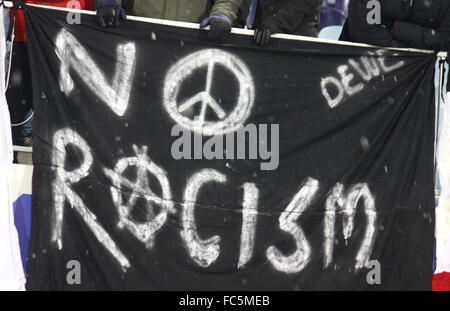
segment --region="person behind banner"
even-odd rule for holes
[[[14,41],[12,53],[12,59],[10,71],[10,79],[6,93],[11,119],[11,123],[15,125],[12,129],[13,141],[13,145],[19,145],[32,146],[32,133],[31,129],[32,123],[32,119],[31,115],[32,109],[32,91],[31,70],[28,55],[28,45],[23,10],[19,9],[15,12],[11,8],[9,13],[11,22],[10,26],[14,25]],[[21,0],[25,4],[36,4],[71,8],[75,0]],[[93,9],[93,0],[76,0],[77,7],[81,9]],[[17,6],[20,1],[13,1]],[[14,19],[14,24],[11,23]]]
[[[137,16],[186,22],[199,23],[201,28],[210,25],[209,37],[212,41],[219,42],[224,42],[231,32],[231,28],[237,17],[237,13],[242,1],[243,0],[188,0],[184,1],[172,0],[141,0],[137,1],[117,0],[96,0],[96,6],[97,14],[100,25],[105,28],[112,27],[116,27],[126,21],[126,10]]]
[[[344,25],[340,40],[364,43],[380,46],[393,47],[426,49],[442,51],[447,51],[450,47],[450,0],[413,0],[409,1],[401,0],[351,0],[348,9],[349,15]]]
[[[279,33],[298,35],[304,36],[317,37],[317,27],[319,26],[320,12],[322,4],[322,0],[244,0],[241,10],[241,12],[249,12],[244,23],[248,29],[255,29],[254,39],[257,44],[264,45],[268,43],[272,34]]]

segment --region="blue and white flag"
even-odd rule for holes
[[[3,14],[0,14],[0,171],[3,175],[0,179],[0,249],[1,253],[0,260],[0,290],[23,290],[25,286],[25,279],[22,264],[17,231],[14,225],[14,220],[12,202],[10,195],[10,183],[12,175],[12,168],[13,154],[11,136],[10,119],[5,94],[4,65],[6,45],[3,18]]]

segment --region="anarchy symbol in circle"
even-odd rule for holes
[[[252,77],[246,65],[237,57],[229,53],[215,49],[207,49],[189,55],[174,64],[169,71],[166,76],[164,88],[164,104],[170,116],[181,126],[202,135],[210,136],[226,134],[234,131],[246,121],[250,114],[254,101],[254,86]],[[237,102],[231,112],[227,113],[213,97],[211,94],[214,74],[214,70],[216,65],[220,65],[231,72],[237,79],[239,87],[239,93],[237,98]],[[200,92],[184,102],[178,103],[177,98],[183,81],[189,77],[194,71],[204,67],[207,67],[207,73],[205,90]],[[200,104],[200,113],[192,119],[182,114],[192,107]],[[217,120],[206,120],[207,109],[211,109],[213,113],[217,116]]]
[[[105,170],[106,174],[110,177],[112,181],[111,192],[120,218],[118,226],[121,228],[125,227],[142,242],[146,244],[150,249],[153,245],[154,236],[162,227],[167,219],[168,213],[175,213],[174,205],[171,196],[169,181],[166,172],[155,164],[147,155],[147,146],[140,149],[136,146],[133,146],[136,153],[136,157],[121,159],[116,165],[114,171],[110,170]],[[131,214],[132,210],[136,206],[138,199],[144,199],[146,206],[147,215],[152,217],[144,223],[139,223],[132,219]],[[151,190],[149,182],[149,174],[155,176],[160,185],[162,192],[161,197],[157,195]],[[131,167],[136,168],[136,178],[133,180],[123,177],[124,172]],[[159,213],[155,213],[155,205],[160,207]],[[124,193],[130,193],[128,200],[125,200]]]

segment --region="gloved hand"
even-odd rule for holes
[[[228,37],[231,32],[232,24],[229,18],[222,14],[216,14],[211,16],[204,19],[200,24],[200,28],[203,28],[210,24],[210,28],[208,36],[210,40],[220,43],[224,42]]]
[[[268,43],[272,34],[272,30],[265,26],[262,26],[262,27],[255,30],[254,35],[254,41],[259,45],[263,46]]]
[[[96,5],[97,15],[98,21],[101,27],[105,28],[112,27],[117,27],[122,23],[126,21],[126,14],[124,9],[121,4],[117,3],[117,1],[113,0],[99,0]]]

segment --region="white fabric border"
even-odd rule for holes
[[[450,105],[450,93],[447,93],[446,99],[443,108],[443,119],[437,149],[437,162],[439,174],[439,178],[441,185],[441,192],[438,206],[436,210],[436,269],[435,273],[450,272]]]
[[[8,290],[17,291],[25,289],[25,278],[22,266],[18,236],[14,222],[13,208],[10,193],[12,174],[13,151],[12,146],[10,118],[5,93],[5,55],[6,45],[3,18],[3,14],[0,14],[0,172],[2,175],[0,178],[0,271],[0,290]]]

